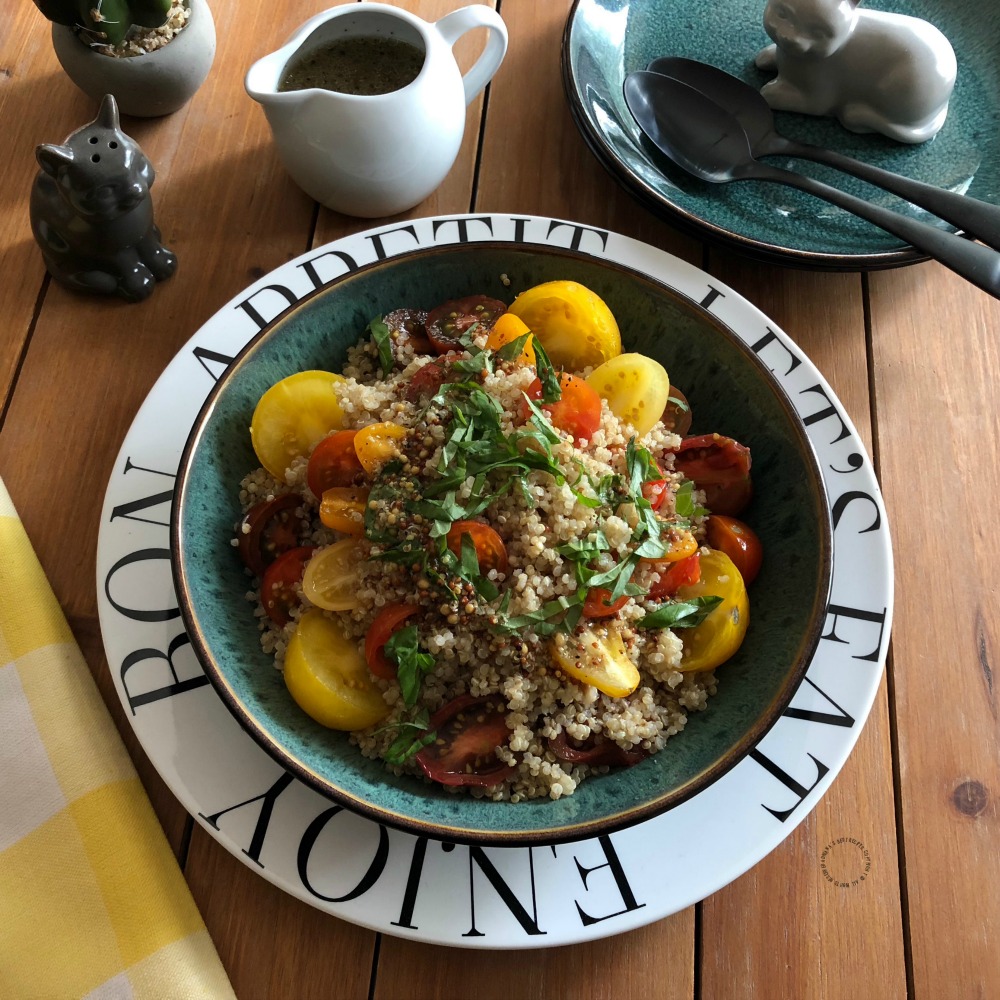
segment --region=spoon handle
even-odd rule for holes
[[[869,221],[937,260],[989,294],[1000,299],[1000,253],[952,233],[899,214],[870,203],[817,180],[791,171],[757,162],[744,176],[749,178],[773,181],[795,187],[832,203]]]
[[[783,143],[781,153],[824,163],[882,188],[935,215],[994,248],[1000,249],[1000,207],[977,199],[903,176],[820,147],[787,140],[787,145]]]

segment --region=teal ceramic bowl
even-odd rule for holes
[[[184,623],[205,672],[240,723],[278,762],[321,793],[374,820],[435,838],[467,842],[518,845],[562,842],[609,832],[671,808],[718,778],[749,752],[785,708],[815,648],[827,602],[831,571],[831,526],[820,470],[799,418],[772,375],[736,335],[695,302],[635,271],[577,253],[515,243],[441,246],[376,263],[333,282],[287,311],[252,341],[221,378],[194,425],[181,461],[172,522],[173,571]],[[247,432],[256,402],[274,382],[297,371],[319,368],[336,371],[372,316],[402,305],[426,309],[448,299],[482,292],[510,301],[518,291],[557,277],[579,281],[604,297],[618,320],[626,347],[659,359],[691,399],[696,432],[715,431],[739,438],[752,447],[756,496],[745,517],[759,533],[767,556],[751,592],[751,626],[741,651],[718,671],[719,691],[707,711],[693,714],[685,731],[640,765],[585,780],[573,795],[557,801],[496,803],[449,792],[414,777],[396,777],[352,747],[346,735],[314,724],[292,701],[272,660],[260,647],[244,571],[230,542],[238,510],[238,483],[257,464]]]
[[[772,77],[753,66],[754,54],[770,40],[762,27],[763,0],[576,0],[567,22],[562,45],[563,80],[571,112],[587,144],[612,177],[649,210],[687,232],[767,262],[827,270],[864,270],[894,267],[927,259],[901,240],[829,203],[783,185],[754,181],[716,185],[697,180],[667,160],[645,139],[624,102],[624,76],[663,56],[685,57],[711,64],[759,88]],[[929,20],[952,42],[958,61],[958,76],[945,125],[931,141],[911,147],[884,137],[851,133],[832,119],[785,113],[776,114],[777,131],[793,139],[822,146],[883,168],[995,204],[1000,203],[1000,7],[975,0],[866,0],[864,8],[911,15]],[[769,156],[766,163],[794,168],[875,204],[948,230],[952,227],[902,199],[819,163]]]

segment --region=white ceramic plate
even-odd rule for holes
[[[98,547],[97,582],[101,625],[110,669],[132,727],[153,765],[187,810],[234,856],[289,893],[340,918],[380,931],[427,942],[475,948],[548,947],[604,937],[650,923],[700,901],[749,869],[783,841],[814,806],[846,761],[874,700],[884,664],[892,612],[892,564],[887,522],[874,473],[856,432],[827,383],[791,340],[745,299],[704,272],[664,252],[614,233],[547,218],[495,215],[428,218],[371,230],[311,251],[260,279],[208,321],[173,360],[153,388],[124,441],[105,499]],[[346,811],[288,775],[237,723],[200,669],[180,622],[171,574],[168,530],[172,489],[183,446],[202,403],[226,365],[264,325],[297,299],[353,268],[421,246],[504,239],[572,248],[637,269],[705,305],[752,347],[776,375],[804,419],[823,470],[835,525],[833,587],[823,638],[789,709],[746,759],[705,790],[663,815],[615,834],[553,848],[480,848],[444,844],[390,830]],[[671,865],[663,865],[662,844],[671,844]]]

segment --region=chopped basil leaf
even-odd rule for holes
[[[542,386],[542,393],[541,400],[543,404],[547,404],[559,401],[562,396],[560,377],[556,372],[546,352],[536,337],[533,342],[536,359],[536,371]]]
[[[559,443],[561,439],[553,427],[548,418],[535,401],[531,400],[526,394],[522,394],[532,415],[530,419],[549,443],[554,444]]]
[[[658,629],[665,628],[685,628],[700,625],[717,606],[722,602],[722,598],[717,596],[704,596],[685,601],[677,601],[665,604],[653,612],[646,615],[636,623],[638,627]]]
[[[692,480],[684,480],[675,492],[675,511],[679,517],[688,520],[705,515],[709,513],[707,509],[695,503],[693,496],[695,485]]]
[[[394,632],[384,645],[385,652],[388,658],[397,664],[397,677],[404,703],[408,706],[412,706],[416,703],[423,677],[435,667],[434,657],[419,650],[419,635],[415,624]]]
[[[372,736],[393,729],[397,729],[397,736],[384,755],[386,761],[397,766],[403,764],[423,748],[433,742],[436,737],[436,731],[430,729],[429,714],[427,709],[423,708],[410,719],[403,719],[396,723],[375,730]]]
[[[518,337],[514,340],[500,347],[495,353],[496,358],[501,361],[513,361],[519,357],[531,337],[530,331]]]
[[[391,336],[388,325],[380,318],[375,318],[369,323],[368,330],[378,350],[383,377],[387,377],[394,367],[394,358],[392,349]]]

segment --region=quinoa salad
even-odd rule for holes
[[[341,371],[300,371],[265,392],[252,416],[251,439],[260,464],[239,483],[240,516],[232,543],[244,565],[262,642],[298,706],[323,726],[346,732],[362,755],[451,790],[509,802],[569,796],[587,777],[638,764],[683,732],[689,713],[703,711],[718,688],[715,670],[738,650],[750,622],[747,590],[761,563],[760,541],[738,517],[752,498],[749,448],[717,432],[691,436],[692,408],[658,361],[622,350],[620,332],[608,306],[592,291],[571,281],[554,281],[523,291],[509,305],[481,295],[448,301],[429,311],[393,306],[362,330]]]

